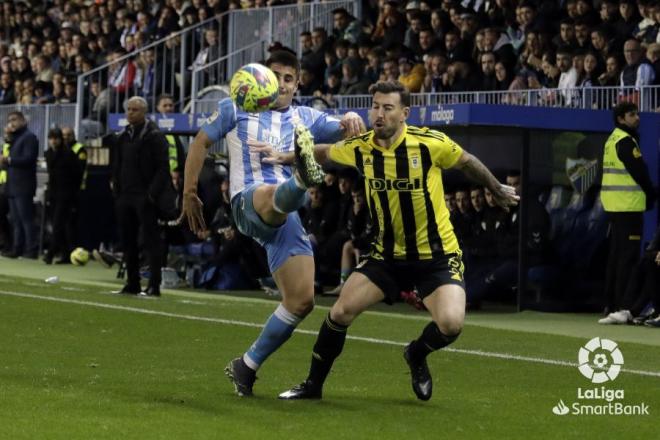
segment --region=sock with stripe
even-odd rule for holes
[[[342,352],[346,337],[348,327],[335,322],[331,318],[329,313],[321,326],[313,351],[308,380],[320,387],[322,387],[328,375],[335,360]]]
[[[252,369],[256,371],[267,358],[289,339],[293,331],[302,319],[286,310],[281,303],[272,315],[268,319],[260,335],[243,357],[245,363]]]
[[[345,282],[348,278],[351,272],[351,269],[341,269],[340,280],[341,284],[344,284]]]
[[[435,322],[430,322],[424,329],[421,336],[410,343],[409,353],[412,358],[416,360],[423,360],[426,356],[432,352],[447,346],[454,342],[460,334],[460,332],[455,335],[448,336],[441,332]]]
[[[282,214],[284,214],[296,211],[304,205],[306,197],[306,189],[303,184],[299,182],[295,174],[284,182],[278,185],[273,196],[273,204],[274,210]]]

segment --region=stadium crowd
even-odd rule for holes
[[[660,5],[654,0],[632,0],[591,2],[586,0],[548,1],[443,1],[439,4],[429,1],[364,0],[361,19],[353,17],[343,8],[334,9],[334,29],[316,28],[300,35],[303,72],[300,90],[302,96],[322,96],[331,102],[334,95],[365,94],[369,85],[379,79],[398,79],[413,92],[449,92],[479,90],[507,90],[657,84],[660,79]],[[149,2],[138,0],[56,1],[3,1],[0,10],[0,104],[76,103],[76,76],[138,49],[156,40],[230,9],[261,7],[293,2],[272,0],[172,0]],[[121,94],[131,88],[149,92],[153,75],[154,52],[148,51],[126,62],[118,63],[92,92],[97,97],[108,87]],[[223,45],[225,38],[214,29],[196,34],[200,50],[189,54],[188,65],[214,58],[213,48]]]
[[[353,17],[343,8],[333,10],[334,29],[315,28],[300,35],[301,70],[299,96],[321,96],[331,103],[336,95],[366,94],[369,85],[381,79],[398,79],[412,92],[452,92],[478,90],[508,90],[657,84],[660,79],[660,4],[657,0],[547,1],[393,1],[362,1],[362,18]],[[2,1],[0,12],[0,104],[76,103],[76,76],[229,9],[260,7],[293,2],[264,0],[171,0],[147,2],[141,0],[43,1]],[[335,295],[368,246],[372,231],[362,189],[351,170],[329,169],[325,185],[310,190],[311,200],[302,217],[316,251],[317,286],[339,284],[328,292]],[[511,292],[515,284],[518,229],[516,211],[507,214],[493,206],[484,188],[459,187],[446,194],[453,222],[474,275],[469,291],[472,307],[496,291]],[[166,237],[172,249],[193,246],[200,257],[195,273],[188,277],[190,284],[212,288],[269,286],[264,251],[238,232],[232,223],[227,191],[228,181],[207,168],[207,177],[199,181],[206,186],[205,215],[210,226],[202,243],[183,230],[167,230]],[[149,93],[155,53],[148,51],[114,67],[93,92],[99,97],[105,88],[122,93],[137,89]],[[532,200],[532,226],[527,244],[534,265],[548,261],[548,213]],[[188,65],[215,57],[214,47],[224,44],[223,36],[212,28],[198,34],[201,51],[189,54]],[[514,186],[521,180],[517,172],[510,172],[506,181]],[[55,252],[68,253],[58,247],[73,247],[73,243],[55,243]],[[116,261],[108,253],[100,258],[105,263]],[[54,258],[52,249],[46,260]],[[568,102],[572,95],[561,97]]]

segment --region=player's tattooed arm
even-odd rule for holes
[[[483,163],[476,157],[464,151],[454,167],[460,170],[470,179],[475,182],[488,188],[491,192],[496,203],[501,207],[507,209],[511,206],[516,206],[520,198],[515,192],[514,188],[500,183],[497,179]]]

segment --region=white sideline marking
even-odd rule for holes
[[[35,299],[80,305],[152,315],[207,322],[256,328],[262,328],[263,324],[234,320],[173,313],[120,305],[46,296],[26,293],[0,290],[1,295]],[[506,353],[488,352],[480,350],[471,350],[465,349],[447,348],[442,351],[469,355],[544,364],[569,367],[577,367],[578,363],[518,355]],[[404,346],[408,343],[381,339],[348,335],[347,339],[384,345]],[[622,369],[621,371],[626,373],[644,376],[660,377],[660,372],[639,370]],[[296,333],[316,336],[318,332],[310,330],[296,329]]]

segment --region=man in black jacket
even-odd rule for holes
[[[150,274],[149,285],[142,294],[149,296],[160,296],[161,266],[162,262],[161,241],[157,222],[159,202],[167,189],[170,179],[168,166],[167,141],[154,122],[145,119],[148,106],[146,101],[140,97],[131,97],[127,104],[126,118],[129,124],[124,131],[120,133],[111,157],[112,169],[112,186],[116,199],[116,209],[121,239],[124,250],[127,278],[127,283],[118,293],[136,294],[140,292],[138,234],[141,228],[143,248],[148,256]]]
[[[0,166],[6,167],[7,171],[6,193],[9,199],[10,212],[13,226],[13,250],[5,255],[10,258],[21,256],[33,259],[37,258],[37,247],[36,232],[34,226],[34,210],[33,199],[36,189],[36,165],[38,153],[38,139],[27,127],[26,119],[20,111],[12,111],[8,117],[8,127],[11,131],[10,152],[9,156],[0,156]]]

